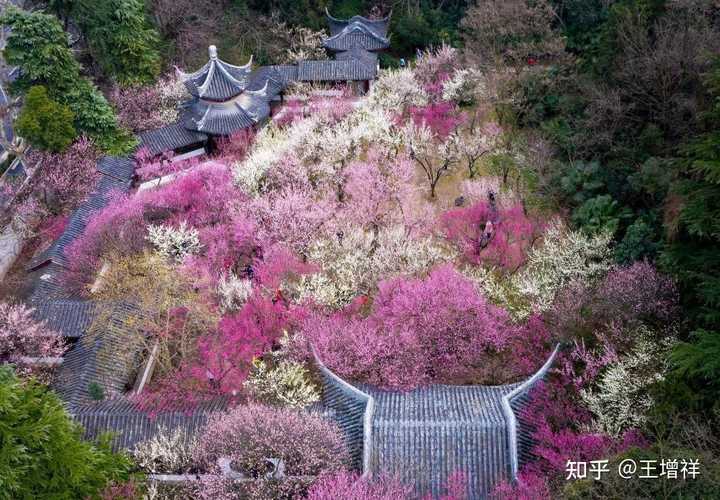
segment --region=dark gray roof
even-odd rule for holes
[[[502,398],[512,390],[513,386],[486,387],[482,386],[430,386],[407,392],[369,391],[375,399],[375,410],[372,421],[371,471],[397,475],[401,480],[415,486],[416,493],[421,497],[429,493],[438,498],[449,476],[458,470],[466,474],[468,491],[471,498],[486,497],[497,483],[509,477],[511,469],[506,424],[502,409]]]
[[[252,116],[241,106],[234,100],[226,103],[213,103],[200,99],[189,102],[182,115],[182,122],[185,127],[213,135],[229,135],[239,130],[251,127],[256,123]]]
[[[363,49],[355,48],[351,50],[340,52],[334,55],[337,60],[344,60],[353,59],[360,60],[368,64],[373,64],[371,65],[376,66],[378,62],[378,57],[377,53],[367,51]]]
[[[144,132],[140,134],[141,143],[140,148],[147,148],[148,152],[154,156],[164,152],[171,151],[194,144],[207,141],[208,136],[203,133],[188,129],[180,123],[174,123],[157,129]]]
[[[92,301],[80,300],[61,299],[40,302],[33,305],[34,309],[33,316],[38,320],[44,321],[50,328],[60,333],[67,338],[80,338],[93,323],[95,305]]]
[[[254,71],[251,80],[251,84],[247,87],[251,90],[255,90],[261,88],[262,86],[259,81],[256,84],[256,75],[260,75],[267,70],[271,72],[266,74],[274,79],[279,79],[284,86],[286,86],[297,79],[297,65],[293,64],[288,64],[286,65],[281,65],[263,66]]]
[[[99,159],[97,163],[97,169],[100,173],[126,183],[131,181],[134,175],[135,167],[134,161],[125,157],[106,156]]]
[[[96,310],[97,324],[78,341],[65,355],[62,363],[55,373],[52,386],[69,407],[90,403],[92,399],[89,392],[89,386],[94,383],[101,387],[108,398],[123,394],[131,380],[142,345],[135,319],[136,313],[132,306],[121,304],[108,305],[102,311]]]
[[[216,46],[212,45],[208,48],[210,60],[198,71],[188,74],[178,70],[180,77],[188,90],[194,97],[202,98],[214,101],[225,101],[239,94],[246,88],[251,71],[252,59],[244,66],[235,66],[221,60],[217,56]]]
[[[362,25],[356,24],[340,33],[323,41],[325,47],[333,51],[346,51],[355,48],[359,48],[370,51],[373,50],[381,50],[389,47],[389,41],[384,38],[380,38]]]
[[[500,481],[516,478],[519,465],[531,460],[532,434],[525,411],[531,390],[546,376],[558,351],[557,346],[549,359],[531,378],[522,383],[499,386],[457,386],[435,385],[404,392],[378,390],[366,386],[354,387],[333,374],[318,360],[324,384],[323,402],[327,408],[326,414],[340,425],[350,443],[356,445],[350,449],[356,462],[361,460],[365,474],[389,473],[414,486],[417,497],[440,496],[450,474],[462,472],[467,480],[467,496],[474,499],[486,498]],[[362,437],[362,451],[357,450],[356,441]]]
[[[305,61],[298,62],[298,81],[360,81],[371,80],[376,77],[376,65],[367,61],[355,59],[349,59],[345,60]]]
[[[81,205],[72,213],[62,234],[47,250],[33,259],[28,266],[28,270],[34,270],[50,262],[66,267],[67,261],[64,250],[83,233],[92,215],[106,206],[115,192],[125,192],[129,190],[130,181],[123,181],[108,175],[102,175],[98,181],[93,191]]]
[[[345,20],[336,18],[330,15],[326,8],[326,13],[330,31],[331,37],[339,34],[346,30],[353,25],[361,25],[365,27],[376,36],[382,38],[386,39],[390,20],[390,15],[383,19],[375,20],[371,20],[362,16],[357,15]]]
[[[199,403],[189,411],[167,411],[151,414],[139,408],[137,404],[125,397],[121,397],[90,403],[73,408],[71,412],[74,419],[84,427],[86,439],[95,439],[105,432],[111,431],[113,435],[113,449],[132,449],[137,444],[153,437],[161,431],[171,431],[181,427],[186,433],[186,437],[196,434],[204,425],[210,415],[215,412],[224,410],[227,406],[226,400],[218,399]]]
[[[54,262],[50,262],[32,271],[28,275],[28,281],[30,285],[29,296],[29,301],[34,304],[55,299],[64,299],[79,298],[70,293],[64,288],[61,277],[66,268]]]

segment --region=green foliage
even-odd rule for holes
[[[625,264],[629,264],[635,261],[645,259],[653,260],[656,256],[661,247],[659,225],[649,217],[639,217],[625,230],[625,235],[615,248],[615,259],[618,263]]]
[[[685,342],[677,346],[671,357],[675,367],[676,373],[692,378],[698,378],[704,380],[716,390],[720,390],[720,332],[704,330],[700,329],[694,332],[692,336],[693,343]]]
[[[72,142],[76,136],[76,132],[73,126],[74,115],[68,106],[59,104],[48,97],[46,88],[42,86],[34,86],[27,92],[23,108],[15,123],[16,130],[19,135],[26,138],[31,144],[41,149],[57,152],[65,150]]]
[[[70,87],[77,79],[80,71],[80,67],[68,45],[67,35],[56,17],[39,12],[29,13],[13,6],[5,9],[0,19],[0,23],[12,29],[3,55],[8,64],[20,67],[21,71],[14,85],[15,89],[24,90],[35,84],[46,85],[51,95],[56,94],[55,89]]]
[[[88,393],[91,398],[95,401],[102,401],[105,397],[105,392],[102,386],[96,382],[91,382],[88,386]]]
[[[74,125],[76,130],[89,136],[103,147],[116,143],[123,134],[119,129],[112,108],[97,87],[80,73],[80,65],[74,58],[61,24],[56,17],[38,12],[27,12],[10,6],[0,17],[0,23],[12,29],[4,54],[7,64],[19,66],[21,74],[13,87],[15,91],[25,90],[34,85],[44,85],[51,99],[68,106],[74,115]]]
[[[66,15],[76,21],[87,40],[93,59],[98,63],[104,74],[114,79],[122,85],[152,83],[160,72],[160,58],[158,50],[159,36],[157,32],[150,24],[145,13],[144,1],[136,0],[77,0],[68,5],[57,5],[58,10],[64,10]]]
[[[627,208],[623,207],[608,194],[596,196],[587,200],[573,212],[572,219],[574,223],[590,233],[595,233],[606,232],[612,234],[616,233],[622,221],[632,216],[631,212]]]
[[[46,388],[31,380],[20,382],[9,367],[0,367],[0,499],[35,499],[44,498],[63,499],[94,498],[111,481],[126,481],[131,464],[128,457],[110,452],[108,437],[95,444],[81,440],[82,430],[67,414],[61,401]]]

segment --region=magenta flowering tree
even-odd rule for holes
[[[314,316],[304,323],[303,330],[307,338],[315,347],[325,363],[342,376],[387,388],[408,389],[432,382],[453,382],[471,380],[476,370],[481,370],[484,354],[503,349],[513,328],[505,311],[488,303],[471,282],[447,265],[436,268],[426,279],[400,278],[381,282],[368,317],[359,317],[354,310],[338,313],[329,317]]]
[[[439,140],[444,140],[462,124],[465,122],[465,116],[457,111],[452,103],[446,102],[432,103],[425,106],[414,106],[409,108],[408,112],[415,125],[419,126],[426,125]]]
[[[37,190],[40,200],[53,212],[61,212],[73,209],[93,188],[98,175],[96,164],[99,157],[99,152],[91,140],[85,137],[81,137],[62,153],[53,153],[34,150],[28,154],[28,163],[39,165],[40,171],[34,178],[38,180]]]
[[[178,226],[181,222],[197,229],[209,228],[231,223],[231,208],[235,201],[242,199],[242,194],[233,187],[227,169],[219,164],[209,163],[198,167],[183,175],[173,182],[157,189],[143,191],[131,196],[121,194],[111,195],[112,201],[103,209],[91,217],[83,235],[71,244],[66,251],[68,266],[66,281],[71,288],[79,290],[93,277],[101,265],[100,261],[104,254],[132,255],[148,247],[147,224]],[[209,255],[213,271],[222,265],[222,257],[214,252],[217,248],[213,247]],[[232,236],[242,239],[253,230],[246,226]],[[218,237],[213,230],[208,229],[203,233],[208,238]],[[233,241],[223,243],[232,246]]]
[[[33,375],[42,379],[47,378],[50,358],[56,358],[62,355],[65,350],[65,345],[60,334],[33,318],[31,309],[24,306],[0,302],[0,364],[11,363],[15,365],[18,373],[22,375]]]
[[[503,481],[497,485],[493,490],[491,498],[495,500],[550,500],[552,496],[549,486],[544,476],[535,472],[520,471],[516,482]]]
[[[643,324],[655,329],[661,335],[678,319],[678,292],[672,280],[659,272],[648,262],[636,262],[630,266],[613,268],[599,283],[572,283],[559,293],[548,315],[549,321],[560,335],[569,340],[583,340],[589,349],[609,343],[615,351],[624,351],[633,345],[634,339],[626,334]],[[603,338],[598,337],[598,333],[603,333]]]
[[[304,187],[295,187],[291,186],[255,199],[246,205],[245,209],[257,218],[259,225],[258,236],[265,244],[282,243],[299,254],[303,254],[311,241],[321,235],[325,225],[334,215],[334,205],[329,201],[323,198],[317,199],[311,189]]]
[[[199,498],[218,498],[218,492],[230,498],[304,498],[309,488],[316,479],[343,471],[349,462],[349,457],[339,430],[336,426],[318,415],[294,410],[252,404],[238,406],[225,413],[219,413],[210,418],[198,440],[194,455],[197,464],[215,475],[210,481],[212,496],[205,497],[206,485],[202,485],[197,493]],[[228,459],[234,471],[255,480],[233,483],[224,479],[220,472],[217,459]]]
[[[219,137],[216,141],[216,150],[214,156],[217,160],[228,165],[234,162],[242,161],[246,156],[253,143],[255,136],[255,132],[251,129],[242,129],[226,137]]]
[[[524,263],[527,251],[534,243],[539,236],[539,225],[529,218],[519,204],[506,209],[498,207],[489,202],[479,202],[469,207],[450,210],[441,214],[439,224],[446,238],[456,244],[470,262],[474,264],[485,263],[497,266],[512,272]]]

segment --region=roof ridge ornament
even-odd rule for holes
[[[209,44],[208,50],[209,58],[214,60],[218,59],[217,48],[215,45],[211,44],[210,46]]]

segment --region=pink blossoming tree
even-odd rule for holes
[[[16,305],[0,302],[0,363],[14,363],[20,375],[34,375],[42,379],[46,379],[49,373],[48,368],[52,365],[47,363],[48,358],[56,358],[62,355],[65,350],[63,339],[59,333],[50,329],[42,322],[37,321],[32,315],[32,310],[22,305]]]

